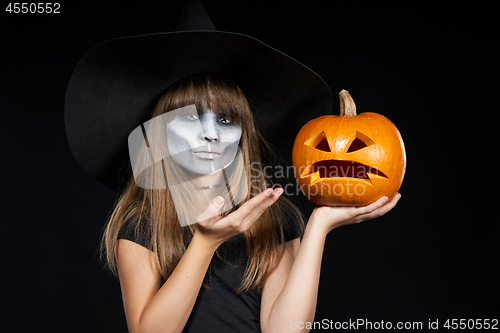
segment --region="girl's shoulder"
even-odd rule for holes
[[[118,234],[118,239],[124,239],[129,240],[145,247],[148,248],[149,238],[149,233],[145,219],[138,221],[134,219],[126,219],[123,223]]]
[[[283,219],[283,230],[285,241],[289,241],[297,238],[301,238],[303,236],[304,228],[304,224],[303,220],[299,214],[293,210],[286,210]]]

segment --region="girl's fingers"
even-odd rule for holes
[[[279,197],[283,192],[283,190],[279,188],[273,191],[273,189],[269,188],[253,198],[249,200],[245,203],[237,210],[229,215],[228,218],[236,223],[240,223],[244,221],[253,217],[257,218],[263,211],[274,203]]]
[[[237,210],[224,218],[217,218],[224,203],[224,199],[221,197],[216,197],[203,213],[198,216],[197,221],[199,225],[205,228],[213,226],[218,222],[217,229],[229,227],[236,228],[242,232],[246,230],[250,225],[254,221],[261,215],[263,211],[273,204],[279,197],[283,193],[283,189],[279,188],[275,190],[269,188],[246,202]]]
[[[278,188],[273,191],[272,191],[270,195],[254,209],[250,212],[245,219],[244,219],[242,224],[245,229],[249,227],[251,223],[258,219],[263,212],[278,200],[281,195],[284,191],[282,188]]]
[[[199,215],[196,221],[197,222],[201,224],[202,226],[206,227],[210,225],[214,217],[219,215],[224,204],[224,198],[221,196],[217,196],[206,209],[203,213]]]
[[[372,207],[370,209],[368,212],[363,214],[359,216],[361,218],[360,221],[371,219],[382,216],[393,208],[397,203],[401,197],[401,194],[398,193],[391,201],[384,205],[384,203],[388,200],[384,200],[380,199],[374,203],[370,205],[368,206],[370,206],[374,205],[375,209],[371,209]]]
[[[387,201],[389,197],[385,196],[370,204],[361,208],[359,208],[358,215],[364,215],[369,214],[383,206]]]

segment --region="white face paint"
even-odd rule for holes
[[[183,108],[189,112],[178,113],[175,118],[166,125],[167,133],[167,143],[170,154],[174,161],[187,170],[200,175],[209,175],[221,170],[231,164],[238,150],[239,141],[241,137],[241,127],[239,122],[233,122],[231,118],[221,114],[215,113],[211,110],[198,114],[193,106],[192,108]]]

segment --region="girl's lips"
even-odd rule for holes
[[[215,160],[221,158],[221,153],[210,151],[194,151],[193,154],[198,158],[205,160]]]

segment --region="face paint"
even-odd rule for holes
[[[239,142],[241,135],[241,125],[237,122],[233,122],[230,117],[209,110],[198,114],[194,108],[190,108],[191,112],[185,112],[177,114],[174,119],[166,125],[167,133],[167,144],[170,154],[174,161],[185,169],[196,174],[203,175],[212,174],[223,169],[232,163],[237,152]]]
[[[223,196],[224,202],[221,212],[234,208],[246,198],[248,190],[245,172],[245,166],[239,144],[242,131],[239,123],[222,114],[208,110],[202,113],[197,112],[194,104],[167,112],[152,119],[135,129],[129,136],[129,152],[132,169],[136,183],[142,189],[170,189],[181,227],[195,223],[216,196]],[[185,170],[185,174],[179,173],[179,169]],[[211,218],[205,214],[203,218]]]

